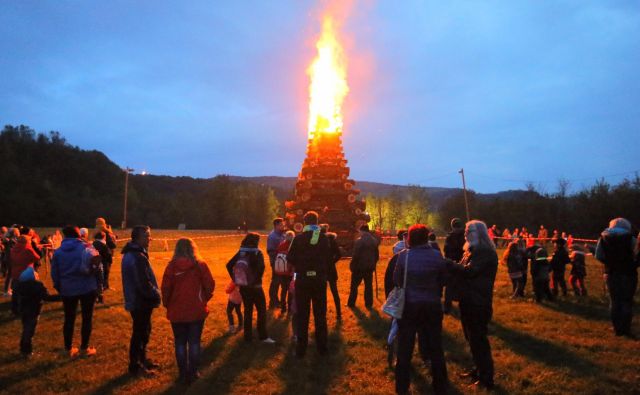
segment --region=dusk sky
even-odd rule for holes
[[[469,187],[483,193],[523,187],[528,180],[552,193],[560,177],[570,180],[575,190],[603,176],[614,183],[640,169],[640,1],[503,1],[355,1],[342,22],[342,36],[347,55],[349,92],[344,107],[346,155],[356,180],[452,187],[461,186],[457,170],[464,166]],[[156,174],[210,177],[217,174],[297,176],[306,150],[308,103],[308,78],[306,70],[315,55],[315,44],[328,3],[305,1],[47,1],[3,0],[0,4],[0,124],[25,124],[41,132],[60,131],[72,145],[102,151],[117,164]]]

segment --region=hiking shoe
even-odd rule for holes
[[[227,334],[232,334],[237,333],[236,327],[234,325],[230,325],[228,329]]]
[[[88,357],[95,356],[97,352],[97,350],[93,347],[89,347],[85,349],[81,349],[79,355],[82,357]]]
[[[269,338],[267,338],[263,340],[262,339],[262,343],[269,344],[274,344],[277,342],[271,338],[267,337]]]
[[[154,370],[160,368],[160,365],[154,362],[150,359],[146,359],[143,364],[144,369],[149,370]]]

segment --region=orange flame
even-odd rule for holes
[[[315,134],[324,133],[341,133],[343,125],[342,110],[342,103],[349,90],[346,79],[346,62],[343,49],[337,37],[332,18],[327,16],[323,21],[323,27],[321,35],[316,45],[318,53],[307,71],[310,77],[309,132],[309,138],[313,138]]]

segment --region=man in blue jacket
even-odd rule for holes
[[[76,226],[68,225],[63,230],[64,238],[59,248],[55,251],[51,263],[51,274],[54,287],[62,297],[64,309],[64,320],[63,331],[65,352],[71,357],[76,357],[79,353],[84,356],[91,356],[96,354],[96,349],[88,346],[92,329],[92,320],[97,290],[97,280],[90,266],[90,262],[86,262],[85,253],[87,246],[80,238],[79,230]],[[82,315],[81,344],[80,350],[72,346],[74,328],[78,303],[80,303]]]
[[[151,331],[151,316],[154,308],[159,307],[161,298],[155,275],[150,265],[148,250],[150,239],[150,228],[146,226],[136,226],[132,229],[131,240],[122,250],[123,257],[122,262],[122,280],[125,303],[125,309],[131,314],[133,325],[129,354],[130,361],[129,366],[129,373],[135,376],[139,374],[152,375],[151,370],[159,366],[146,357],[146,350]]]

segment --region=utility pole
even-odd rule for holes
[[[460,173],[462,177],[463,189],[465,205],[467,222],[471,221],[470,220],[470,215],[468,201],[466,185],[464,173],[464,169],[462,167],[459,172]]]
[[[128,182],[129,174],[134,171],[134,169],[127,167],[124,169],[125,173],[125,180],[124,197],[124,201],[123,220],[121,226],[122,229],[126,229],[127,223],[127,211],[128,189]]]

